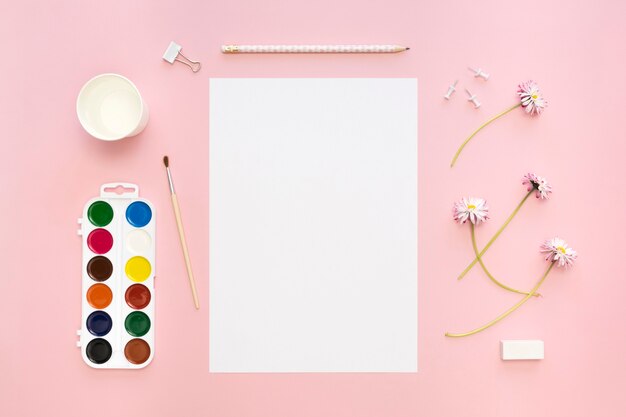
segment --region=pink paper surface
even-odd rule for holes
[[[49,415],[78,416],[88,415],[215,416],[623,416],[626,412],[625,282],[621,268],[626,194],[622,188],[625,174],[624,74],[625,2],[607,0],[594,2],[408,1],[230,1],[226,2],[112,1],[4,2],[0,7],[0,49],[3,53],[1,110],[3,159],[0,258],[3,268],[0,281],[0,415],[10,417]],[[216,375],[208,373],[208,77],[396,77],[418,77],[420,94],[419,374]],[[152,364],[142,371],[98,371],[85,366],[74,344],[80,318],[80,240],[74,232],[82,208],[105,181],[134,181],[158,209],[156,355]],[[581,253],[578,263],[569,271],[556,270],[542,287],[543,299],[533,300],[497,326],[468,339],[446,339],[443,332],[468,330],[493,318],[520,298],[495,287],[476,268],[460,283],[455,278],[471,258],[469,228],[451,222],[452,201],[467,194],[487,198],[493,218],[478,230],[478,242],[486,242],[525,193],[519,178],[530,170],[546,177],[554,184],[554,195],[548,202],[531,199],[484,258],[493,272],[511,285],[529,289],[546,266],[537,250],[542,240],[559,234]],[[84,81],[102,72],[118,72],[134,81],[151,109],[151,120],[141,136],[116,143],[97,142],[81,129],[75,113],[75,98]],[[220,54],[221,43],[396,43],[411,46],[410,52],[392,55],[229,56]],[[448,164],[459,143],[484,120],[514,103],[516,84],[531,77],[539,83],[550,103],[543,116],[531,120],[520,109],[488,127],[467,147],[454,170]],[[200,295],[201,311],[193,309],[161,158],[170,155]],[[512,363],[499,360],[499,339],[543,339],[546,345],[546,360]],[[197,75],[181,64],[170,65],[160,58],[171,39],[182,45],[184,54],[203,63]],[[456,78],[482,100],[481,110],[474,110],[459,90],[448,103],[441,97]],[[487,83],[473,78],[466,65],[480,66],[493,76]]]

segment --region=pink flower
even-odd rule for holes
[[[540,92],[538,85],[534,81],[530,80],[519,84],[517,93],[520,98],[521,104],[526,112],[531,115],[539,115],[547,105],[547,101],[543,97]]]
[[[536,198],[547,199],[552,191],[552,186],[548,183],[546,179],[537,175],[533,173],[529,173],[523,176],[522,183],[523,185],[527,185],[527,191],[536,190]]]
[[[453,209],[453,219],[459,223],[464,223],[468,220],[475,225],[480,224],[488,219],[488,207],[485,200],[481,198],[470,197],[464,198],[455,203]]]
[[[545,258],[547,261],[556,262],[559,267],[567,267],[572,266],[577,257],[577,252],[568,246],[566,242],[562,239],[555,237],[555,238],[545,241],[541,248],[541,252],[546,254]]]

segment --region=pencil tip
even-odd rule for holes
[[[169,167],[169,160],[168,156],[164,156],[163,159],[164,164],[166,168]]]

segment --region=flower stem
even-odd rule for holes
[[[463,337],[467,336],[472,335],[488,328],[500,321],[517,309],[532,297],[542,284],[544,282],[555,263],[552,261],[550,265],[542,277],[528,295],[527,295],[521,300],[502,314],[486,324],[471,331],[464,333],[452,333],[446,332],[444,336],[451,337]]]
[[[467,274],[478,261],[478,258],[483,256],[484,254],[499,236],[512,220],[519,211],[523,205],[530,196],[535,190],[529,191],[525,197],[521,201],[515,209],[500,228],[488,242],[478,255],[465,269],[459,276],[457,279],[460,280]]]
[[[494,116],[488,120],[476,129],[462,144],[457,151],[451,163],[450,167],[453,167],[455,163],[463,149],[472,138],[481,130],[492,122],[501,117],[505,115],[516,108],[521,106],[521,102],[520,102],[500,113]]]
[[[471,236],[474,252],[483,270],[490,279],[497,285],[506,290],[520,294],[529,295],[529,294],[537,297],[541,295],[538,293],[532,294],[512,288],[498,281],[487,269],[482,259],[480,254],[478,253],[478,249],[476,244],[475,233],[475,226],[472,222],[470,225],[471,231]]]

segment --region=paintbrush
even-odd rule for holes
[[[168,156],[164,156],[163,161],[166,168],[169,186],[171,194],[171,199],[175,216],[184,258],[195,307],[199,310],[199,303],[194,279],[189,255],[181,216],[180,209],[171,174],[169,167],[169,160]]]

